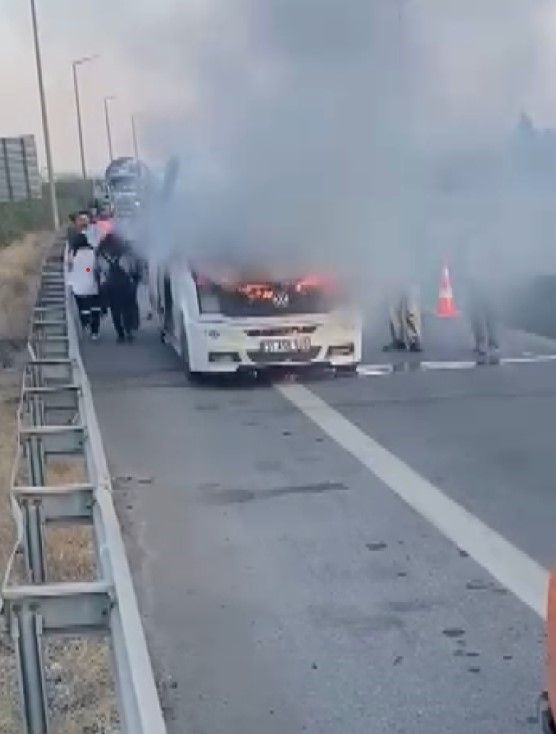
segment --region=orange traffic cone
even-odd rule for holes
[[[443,318],[452,318],[458,316],[458,312],[454,300],[450,277],[448,266],[444,265],[440,284],[436,315]]]

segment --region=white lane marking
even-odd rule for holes
[[[357,373],[362,376],[382,376],[392,374],[396,372],[425,371],[458,370],[466,370],[473,369],[477,367],[484,367],[484,365],[479,365],[477,361],[465,360],[418,361],[412,362],[401,358],[399,365],[394,366],[390,363],[362,364],[357,367]],[[509,357],[501,358],[498,364],[503,365],[513,365],[543,363],[556,362],[556,354],[534,354],[517,357]]]
[[[546,596],[548,577],[546,569],[513,545],[501,535],[447,496],[438,488],[354,425],[305,386],[298,384],[276,384],[276,389],[289,401],[338,444],[363,464],[395,494],[460,548],[464,550],[502,585],[507,588],[539,615],[544,618],[546,611]]]
[[[460,370],[471,369],[477,367],[477,361],[422,361],[420,364],[421,369],[428,370]]]
[[[369,365],[358,365],[357,369],[357,373],[361,375],[368,376],[379,376],[389,374],[393,372],[393,366],[390,364],[371,364]]]
[[[537,355],[517,357],[512,357],[502,358],[500,361],[501,364],[523,364],[536,363],[551,362],[556,361],[556,354],[547,354],[545,355]]]

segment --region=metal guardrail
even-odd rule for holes
[[[28,344],[29,358],[25,368],[18,414],[18,448],[12,476],[11,502],[17,529],[16,545],[10,559],[1,592],[5,625],[13,640],[16,653],[23,719],[27,734],[50,734],[42,648],[43,637],[50,634],[105,635],[110,641],[122,734],[162,734],[166,731],[119,525],[112,499],[111,482],[88,381],[80,355],[78,333],[71,299],[67,297],[61,243],[58,251],[50,255],[43,265],[40,287]],[[87,523],[93,528],[97,577],[91,581],[50,583],[45,553],[45,528],[52,523],[70,525]],[[50,457],[77,456],[83,457],[87,479],[81,484],[46,486],[46,470]],[[27,580],[25,584],[11,584],[15,561],[20,554],[23,558]],[[17,483],[23,461],[27,464],[28,481],[25,487]]]

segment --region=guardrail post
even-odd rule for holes
[[[34,583],[45,583],[47,576],[44,537],[44,531],[41,508],[38,502],[30,501],[25,501],[22,505],[25,533],[25,543],[24,554],[28,574]],[[40,437],[30,437],[26,445],[29,473],[29,478],[31,486],[45,486],[45,465],[44,448]],[[31,417],[33,425],[44,425],[44,418],[42,408],[38,399],[33,397],[30,402]]]
[[[22,510],[24,515],[25,535],[25,558],[27,566],[27,570],[33,582],[38,584],[46,582],[47,577],[45,547],[44,538],[44,527],[41,504],[37,501],[26,501],[22,502]]]
[[[44,486],[45,484],[43,453],[42,442],[40,438],[35,436],[29,438],[26,446],[30,480],[31,486]]]
[[[12,631],[17,657],[22,711],[26,734],[48,734],[49,729],[48,722],[46,692],[42,661],[42,628],[41,617],[31,609],[23,605],[13,611]]]

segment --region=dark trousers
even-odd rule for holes
[[[480,353],[484,353],[489,349],[498,349],[498,321],[495,304],[484,286],[475,283],[471,283],[468,294],[468,306],[471,325],[475,341],[476,350]]]
[[[84,329],[90,326],[91,334],[98,335],[99,331],[101,310],[100,305],[100,300],[98,295],[89,295],[83,296],[75,295],[75,299],[78,307],[81,324]]]
[[[110,308],[112,319],[118,338],[123,339],[126,335],[129,336],[136,327],[136,322],[135,301],[131,299],[121,300],[123,299],[116,299],[110,302]]]

